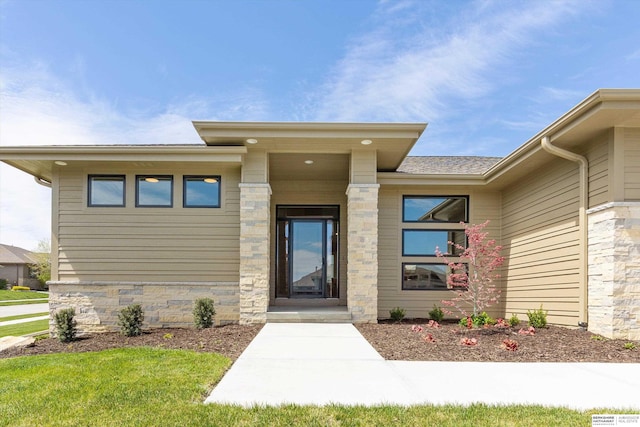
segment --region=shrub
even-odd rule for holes
[[[517,341],[508,339],[504,339],[501,345],[501,349],[502,348],[509,351],[515,351],[518,349],[519,345]]]
[[[9,284],[7,279],[1,278],[0,279],[0,290],[4,290],[5,289],[10,290],[11,288],[10,284]]]
[[[528,321],[529,325],[535,328],[542,328],[546,327],[547,323],[547,315],[548,311],[544,310],[543,311],[542,304],[539,309],[533,311],[527,310]]]
[[[624,349],[629,350],[633,350],[637,347],[636,346],[633,342],[626,342],[623,346]]]
[[[74,318],[75,314],[75,310],[72,308],[68,308],[66,309],[62,309],[55,313],[54,318],[55,323],[56,327],[57,336],[60,342],[70,342],[75,340],[77,332],[76,325],[77,327],[77,322]]]
[[[399,322],[403,320],[406,314],[405,310],[399,307],[396,307],[389,311],[391,319],[397,322]]]
[[[520,323],[520,321],[517,315],[517,314],[514,313],[509,320],[509,325],[513,327],[518,326]]]
[[[495,325],[496,321],[485,312],[483,311],[481,314],[473,315],[460,319],[459,323],[461,327],[466,327],[470,329],[473,327],[482,327],[485,325]]]
[[[121,310],[118,316],[118,324],[121,328],[121,333],[127,337],[138,336],[142,334],[142,325],[144,318],[143,310],[140,304],[134,304],[128,306]]]
[[[439,307],[435,305],[434,304],[434,308],[430,311],[429,312],[429,318],[437,322],[441,322],[444,318],[444,314],[443,310]]]
[[[214,305],[214,301],[209,298],[200,298],[195,300],[193,312],[194,320],[194,324],[198,329],[209,328],[213,325],[215,312]]]
[[[28,287],[24,286],[18,286],[16,285],[11,288],[12,291],[29,291],[32,290]]]

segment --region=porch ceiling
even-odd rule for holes
[[[294,180],[349,181],[349,155],[345,154],[287,153],[269,154],[269,174],[270,180],[276,180],[289,181]],[[305,164],[309,160],[314,162],[311,164]]]

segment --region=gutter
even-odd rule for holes
[[[44,178],[38,176],[34,176],[34,178],[35,182],[46,187],[51,188],[52,186],[51,182],[47,180]]]
[[[579,234],[579,241],[580,279],[582,286],[582,293],[581,297],[582,312],[579,318],[578,325],[585,328],[588,326],[588,259],[587,255],[588,243],[588,231],[587,216],[586,212],[588,203],[588,172],[589,164],[587,158],[583,156],[556,146],[552,145],[549,136],[544,136],[541,140],[541,145],[542,149],[551,154],[579,164],[580,177],[579,178],[579,216],[578,220]]]

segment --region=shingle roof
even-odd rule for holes
[[[415,174],[481,174],[502,159],[501,157],[463,156],[408,156],[402,163],[396,171],[400,173]]]
[[[32,264],[37,262],[37,259],[35,258],[35,254],[30,251],[18,247],[2,244],[0,244],[0,264]]]

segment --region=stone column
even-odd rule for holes
[[[261,183],[240,183],[240,272],[239,283],[240,289],[239,304],[239,324],[266,323],[266,315],[268,308],[269,296],[270,260],[269,254],[270,242],[270,203],[271,189],[269,184]]]
[[[589,264],[588,279],[588,327],[590,331],[611,338],[640,340],[640,202],[615,202],[606,204],[587,210],[589,227],[588,248],[588,260]]]
[[[347,304],[354,323],[377,323],[378,247],[378,196],[379,184],[350,184],[346,192],[348,200],[347,208],[348,226],[347,259]]]

